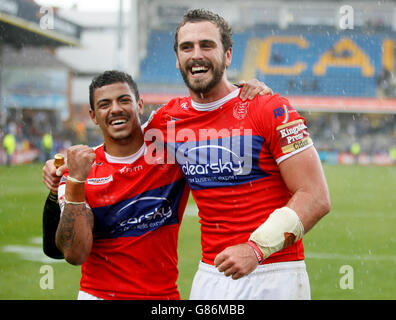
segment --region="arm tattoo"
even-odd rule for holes
[[[85,206],[85,204],[77,205],[71,205],[65,204],[64,210],[61,217],[57,232],[58,246],[60,246],[62,250],[71,248],[73,245],[76,238],[76,229],[77,224],[84,224],[89,232],[92,232],[93,226],[93,215],[92,211]]]

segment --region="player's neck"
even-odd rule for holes
[[[193,101],[203,104],[213,102],[221,99],[226,96],[230,93],[235,90],[235,86],[225,79],[220,82],[208,92],[204,93],[194,92],[189,89],[190,95]]]
[[[143,134],[141,131],[137,136],[133,136],[123,139],[113,140],[115,139],[109,138],[105,139],[105,143],[104,144],[106,153],[114,157],[127,157],[137,152],[142,146],[144,142]]]

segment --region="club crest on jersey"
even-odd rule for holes
[[[189,108],[189,106],[187,102],[184,102],[180,105],[183,110],[188,110]]]
[[[249,102],[240,102],[236,103],[233,109],[233,116],[238,120],[243,120],[246,116],[247,115],[249,106]]]

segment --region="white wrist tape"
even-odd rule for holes
[[[282,207],[282,208],[275,210],[264,223],[251,234],[249,240],[254,242],[259,248],[262,251],[264,259],[271,255],[273,253],[278,251],[302,238],[304,234],[304,228],[298,216],[295,211],[287,207]]]

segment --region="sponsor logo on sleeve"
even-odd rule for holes
[[[114,176],[110,175],[107,177],[93,178],[87,179],[87,183],[93,185],[102,185],[110,182],[113,181],[113,177]]]
[[[302,119],[298,119],[300,120],[293,121],[289,123],[283,124],[277,127],[276,130],[277,131],[282,151],[285,154],[295,151],[304,147],[312,143],[312,141],[309,136],[307,129],[307,127]]]
[[[295,110],[291,107],[284,104],[281,107],[274,109],[273,114],[274,112],[274,118],[276,119],[279,117],[284,117],[282,124],[284,124],[288,122],[289,120],[289,114],[295,112]]]

